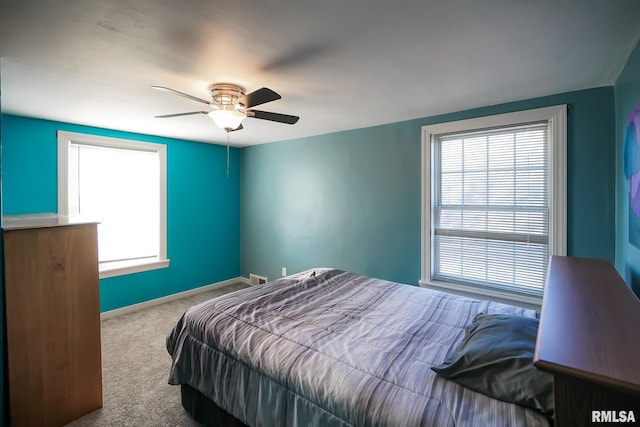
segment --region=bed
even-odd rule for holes
[[[192,307],[179,319],[167,338],[167,349],[172,358],[168,383],[182,386],[182,404],[196,420],[212,425],[300,426],[548,426],[553,412],[496,399],[435,372],[435,368],[450,368],[454,363],[444,366],[478,328],[470,329],[481,318],[515,318],[532,324],[537,321],[534,311],[490,301],[482,301],[368,277],[334,269],[317,268],[222,296]],[[510,373],[497,381],[483,377],[481,382],[491,387],[510,381]],[[521,367],[530,375],[548,375],[533,369],[530,356]],[[490,356],[491,361],[503,358],[511,366],[514,359]],[[529,381],[535,385],[544,383],[537,376]],[[494,348],[485,343],[479,347]]]

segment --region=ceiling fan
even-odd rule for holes
[[[227,83],[210,84],[208,89],[212,97],[212,102],[170,88],[159,86],[150,86],[155,89],[171,92],[180,96],[208,105],[212,109],[208,111],[196,111],[155,116],[157,118],[168,118],[199,114],[205,114],[212,118],[218,127],[228,132],[242,129],[242,122],[246,117],[278,122],[293,125],[300,119],[296,116],[253,109],[253,107],[280,99],[280,95],[271,89],[264,87],[248,94],[243,86]]]

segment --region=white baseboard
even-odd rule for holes
[[[212,284],[185,291],[159,298],[139,303],[116,309],[103,312],[100,315],[101,320],[107,319],[146,308],[161,304],[204,292],[233,283],[240,282],[251,286],[249,279],[242,277],[237,277]]]

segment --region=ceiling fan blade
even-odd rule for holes
[[[170,88],[159,86],[150,86],[155,89],[174,93],[180,96],[199,102],[209,105],[211,105],[211,102],[179,91]]]
[[[282,98],[278,93],[268,88],[264,87],[255,91],[245,95],[240,101],[246,108],[250,108],[255,106],[280,99]]]
[[[201,114],[208,114],[208,112],[206,111],[193,111],[195,112],[191,112],[179,113],[171,114],[155,116],[155,118],[168,118],[184,116],[190,115]]]
[[[260,119],[273,121],[288,124],[295,124],[299,120],[298,116],[289,115],[285,114],[256,110],[247,111],[248,117],[252,117]]]

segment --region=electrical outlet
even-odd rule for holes
[[[288,276],[287,275],[287,268],[283,266],[281,270],[282,277]]]

